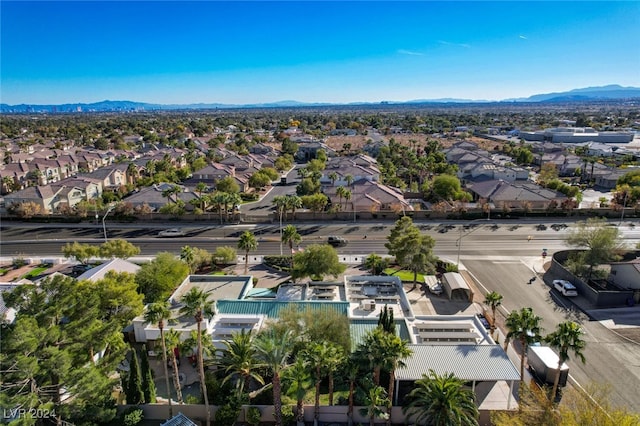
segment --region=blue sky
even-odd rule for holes
[[[450,98],[497,100],[606,84],[640,87],[640,1],[489,2],[437,1],[388,2],[296,1],[97,2],[0,1],[1,32],[0,51],[0,103],[55,104],[69,102],[93,102],[106,99],[161,103],[219,103],[239,104],[293,100],[308,102],[368,102]]]

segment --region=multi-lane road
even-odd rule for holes
[[[542,222],[533,220],[525,222],[506,222],[476,223],[474,227],[462,227],[463,222],[452,222],[447,225],[429,222],[417,223],[423,231],[436,239],[436,255],[455,263],[459,260],[474,276],[484,291],[496,291],[504,296],[503,307],[505,312],[527,306],[532,307],[535,313],[543,318],[544,332],[552,332],[558,322],[571,319],[581,323],[588,343],[585,353],[587,360],[585,366],[574,360],[569,362],[573,380],[583,386],[593,381],[612,384],[612,403],[623,405],[634,411],[640,404],[640,395],[636,390],[640,377],[640,346],[620,336],[575,307],[571,302],[552,291],[540,278],[529,286],[528,281],[534,274],[532,267],[545,247],[550,254],[566,247],[564,240],[568,227],[550,227],[554,222],[546,222],[546,230],[539,226]],[[187,236],[173,239],[157,237],[158,232],[176,225],[138,224],[120,224],[108,223],[108,238],[124,238],[141,248],[141,255],[151,256],[160,251],[179,252],[184,245],[197,246],[211,251],[220,245],[236,246],[239,234],[245,230],[252,230],[259,238],[258,255],[280,253],[279,225],[249,225],[221,226],[206,224],[182,225]],[[100,243],[104,241],[102,224],[78,227],[66,225],[14,224],[3,222],[0,234],[0,257],[20,256],[61,257],[61,247],[69,241]],[[325,242],[328,235],[339,235],[348,239],[348,246],[339,249],[339,253],[345,255],[386,254],[384,246],[391,223],[362,223],[331,222],[310,225],[296,224],[303,237],[302,246]],[[640,223],[626,221],[620,229],[628,246],[635,245],[640,239]]]

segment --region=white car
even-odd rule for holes
[[[159,237],[178,237],[183,236],[185,235],[183,231],[181,229],[177,228],[171,228],[173,229],[169,229],[162,231],[161,230],[158,234]]]
[[[431,293],[436,295],[440,295],[443,293],[443,289],[441,283],[438,282],[430,287],[429,289]]]
[[[559,291],[563,295],[569,297],[578,296],[577,289],[573,284],[568,281],[560,279],[556,279],[558,280],[553,280],[553,284],[555,289]]]

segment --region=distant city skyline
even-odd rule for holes
[[[90,103],[108,99],[163,104],[219,103],[230,104],[252,104],[293,100],[309,103],[399,102],[420,99],[454,98],[480,100],[500,100],[609,84],[640,87],[640,1],[603,2],[585,1],[547,2],[475,1],[349,2],[273,1],[119,2],[0,1],[0,102],[8,104],[37,104]]]

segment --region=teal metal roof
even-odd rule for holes
[[[309,301],[288,301],[266,300],[218,300],[216,304],[217,313],[224,314],[261,315],[265,315],[270,318],[278,318],[281,311],[291,305],[296,306],[301,310],[307,308],[323,312],[331,310],[341,315],[347,316],[349,306],[349,302]]]
[[[366,334],[377,327],[378,323],[378,319],[350,319],[350,334],[352,346],[352,350],[355,350],[362,341]],[[411,342],[409,331],[405,321],[399,320],[395,321],[396,331],[401,339],[406,341]]]

